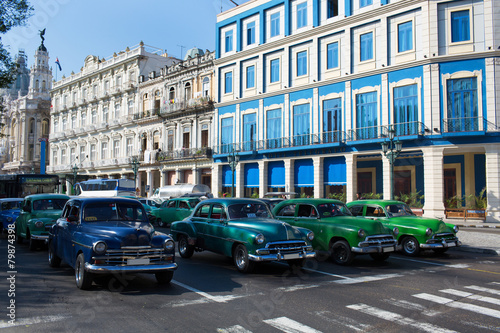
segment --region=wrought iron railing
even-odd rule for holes
[[[163,162],[171,160],[193,159],[196,158],[210,158],[212,155],[212,149],[209,147],[204,147],[200,148],[187,148],[171,151],[163,151],[159,152],[156,156],[156,161]]]
[[[482,117],[463,117],[459,118],[447,118],[442,120],[442,129],[444,133],[463,132],[490,131],[497,131],[500,129],[495,124],[488,121]]]
[[[204,107],[209,108],[213,108],[213,101],[210,96],[203,96],[205,97],[200,97],[187,100],[183,100],[177,101],[178,100],[168,101],[165,105],[161,107],[159,114],[163,116],[180,111],[194,109]]]

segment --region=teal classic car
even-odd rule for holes
[[[233,258],[235,265],[240,272],[251,272],[256,262],[273,261],[286,261],[293,267],[302,266],[307,258],[316,257],[310,242],[314,239],[314,233],[307,229],[294,227],[286,223],[273,219],[271,212],[265,203],[256,199],[228,199],[212,199],[201,201],[195,208],[191,216],[183,220],[172,223],[170,232],[178,243],[179,254],[184,258],[188,258],[192,256],[195,250],[200,251],[207,250],[225,255]]]
[[[165,227],[169,226],[172,222],[182,220],[187,217],[190,216],[195,206],[200,202],[200,198],[188,197],[181,197],[177,198],[171,199],[162,203],[159,208],[152,208],[149,214],[155,218],[153,220],[157,222],[159,227]]]
[[[400,201],[388,200],[359,200],[346,204],[354,216],[361,216],[374,221],[383,223],[387,227],[393,228],[397,227],[400,231],[397,236],[398,244],[400,244],[402,252],[409,256],[417,256],[421,249],[430,249],[437,253],[444,253],[451,247],[456,247],[462,245],[455,234],[458,232],[458,226],[446,223],[438,219],[416,216],[406,204]]]
[[[357,254],[369,254],[374,260],[381,261],[386,260],[392,252],[397,251],[397,242],[394,236],[398,233],[398,228],[389,229],[381,224],[353,217],[343,202],[332,199],[293,199],[284,201],[277,205],[273,210],[275,217],[294,226],[308,228],[316,234],[312,244],[315,250],[328,254],[334,262],[340,265],[349,265]]]
[[[60,194],[36,194],[25,197],[21,205],[21,211],[15,222],[16,238],[18,244],[22,243],[24,239],[29,240],[29,249],[34,250],[47,241],[49,236],[49,231],[52,226],[60,216],[65,203],[69,200],[69,196]]]

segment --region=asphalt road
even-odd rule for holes
[[[0,304],[0,330],[7,332],[138,332],[360,332],[500,332],[500,256],[465,252],[452,249],[440,257],[428,251],[415,259],[394,254],[385,263],[377,263],[368,256],[358,256],[350,267],[342,267],[329,262],[309,261],[305,270],[293,273],[286,264],[272,263],[259,265],[254,273],[247,275],[239,273],[228,258],[207,252],[197,253],[190,259],[178,258],[179,268],[169,286],[158,286],[153,275],[143,274],[122,279],[123,284],[114,279],[103,279],[88,292],[76,289],[73,270],[67,264],[55,269],[48,267],[46,250],[30,252],[25,245],[15,245],[15,273],[11,275],[7,266],[8,242],[4,236],[0,240],[1,265]],[[15,321],[9,325],[11,309],[6,308],[15,300]],[[6,279],[13,275],[16,281]],[[15,296],[9,294],[14,288]]]

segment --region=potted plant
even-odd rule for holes
[[[474,218],[485,219],[486,217],[487,200],[486,193],[486,188],[483,188],[477,196],[475,193],[467,196],[467,206],[465,218]]]
[[[465,218],[465,210],[462,206],[463,198],[457,195],[446,199],[445,204],[445,212],[446,218]]]
[[[416,191],[418,192],[412,192],[408,194],[406,194],[400,193],[400,196],[396,196],[395,199],[403,202],[407,204],[415,215],[420,216],[424,215],[423,214],[423,203],[424,195],[420,195],[420,191]]]

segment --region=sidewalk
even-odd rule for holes
[[[479,253],[496,255],[500,255],[500,233],[492,233],[473,231],[480,229],[500,229],[500,223],[485,222],[481,220],[468,220],[466,221],[462,219],[443,219],[447,223],[451,223],[457,225],[460,229],[457,235],[463,246],[456,248],[461,251]]]

